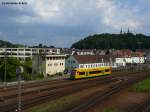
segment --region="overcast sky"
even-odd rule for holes
[[[70,47],[72,43],[77,41],[89,35],[97,33],[119,33],[121,28],[126,32],[129,27],[132,32],[137,33],[142,33],[150,35],[150,0],[0,0],[0,39],[5,40],[16,43],[31,45],[36,45],[42,43],[48,45],[53,45],[57,47]],[[27,4],[22,5],[2,4],[5,2],[17,2],[22,1],[27,2]]]

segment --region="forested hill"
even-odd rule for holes
[[[23,46],[18,44],[13,44],[9,42],[1,40],[0,41],[0,47],[18,47]]]
[[[96,34],[92,36],[89,36],[75,43],[71,46],[71,48],[82,49],[114,49],[112,48],[117,49],[133,49],[131,50],[140,49],[146,49],[150,48],[150,36],[147,36],[143,34],[134,34],[130,33],[118,34],[111,34],[105,33],[107,34]]]

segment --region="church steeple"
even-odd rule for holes
[[[127,33],[130,33],[130,30],[129,27]]]
[[[121,27],[120,34],[124,33],[123,32],[122,29]]]

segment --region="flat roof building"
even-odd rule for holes
[[[33,55],[44,54],[48,55],[49,54],[60,54],[60,49],[54,48],[0,48],[0,57],[6,57],[4,56],[9,57],[13,57],[17,58],[21,60],[25,60],[27,58],[31,58],[31,60]]]
[[[64,72],[65,68],[65,63],[66,55],[36,55],[34,56],[33,57],[33,71],[34,73],[43,74],[45,78],[46,77],[49,75],[55,75],[55,74]]]

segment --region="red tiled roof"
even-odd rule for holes
[[[93,55],[73,55],[76,60],[80,63],[84,64],[87,63],[98,63],[102,62],[103,59],[103,62],[110,62],[110,58],[112,57],[107,56]]]

